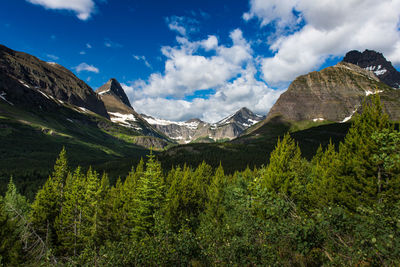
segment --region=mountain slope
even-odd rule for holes
[[[127,96],[119,83],[116,79],[110,79],[107,83],[100,87],[96,91],[102,100],[110,117],[111,121],[125,127],[133,129],[146,137],[136,138],[137,143],[149,147],[161,148],[167,146],[170,141],[166,136],[156,130],[133,109],[130,104]]]
[[[365,97],[371,94],[379,93],[389,114],[393,120],[400,120],[399,99],[400,91],[395,90],[383,83],[371,72],[349,63],[341,62],[335,66],[324,69],[318,72],[314,72],[298,77],[292,82],[287,91],[282,94],[270,111],[267,117],[267,120],[279,115],[284,119],[291,121],[321,121],[344,122],[350,119],[354,113],[358,111]]]
[[[49,100],[55,99],[84,108],[107,118],[109,117],[102,101],[88,85],[76,77],[72,72],[61,66],[55,63],[44,62],[33,56],[25,53],[12,50],[4,46],[0,45],[0,94],[10,102],[17,105],[28,106],[41,106],[43,98],[37,97],[39,93]],[[48,101],[42,104],[49,109]]]
[[[172,139],[182,144],[193,142],[213,142],[221,140],[230,140],[235,138],[241,134],[247,128],[263,119],[263,117],[255,114],[246,108],[242,108],[234,114],[229,116],[218,122],[213,124],[202,121],[198,119],[192,119],[185,122],[176,122],[158,119],[148,116],[142,114],[144,119],[159,130]]]
[[[382,53],[377,52],[372,50],[366,50],[362,53],[358,51],[354,50],[347,53],[344,58],[343,62],[351,63],[360,67],[374,72],[375,75],[383,82],[391,87],[399,89],[400,87],[400,72],[396,70],[390,62],[386,60]]]

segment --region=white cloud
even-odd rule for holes
[[[87,43],[86,46],[89,50],[90,49],[92,48],[92,45],[89,43]]]
[[[178,33],[183,36],[185,36],[189,33],[195,32],[199,30],[198,29],[197,27],[199,23],[196,19],[190,18],[189,17],[171,16],[172,17],[167,17],[165,20],[170,30],[174,31]]]
[[[47,57],[48,58],[55,61],[59,59],[59,57],[55,55],[51,54],[48,54],[46,55]]]
[[[384,53],[387,58],[396,64],[400,64],[400,36],[398,28],[400,15],[400,0],[325,0],[321,1],[305,0],[250,0],[250,12],[243,14],[244,19],[258,18],[261,22],[261,27],[272,23],[277,26],[277,30],[281,27],[292,28],[303,27],[297,31],[275,38],[271,43],[270,49],[275,53],[273,57],[265,58],[261,61],[264,78],[269,84],[277,84],[290,81],[300,75],[316,69],[330,57],[339,57],[344,55],[347,51],[355,49],[361,50],[368,49],[373,49]]]
[[[265,114],[276,100],[282,91],[271,90],[264,82],[255,79],[257,72],[253,56],[253,52],[248,42],[244,39],[241,31],[237,29],[229,34],[232,41],[232,46],[218,45],[218,37],[211,35],[206,39],[198,41],[191,41],[185,37],[177,37],[179,46],[175,47],[162,47],[162,54],[167,57],[164,74],[154,72],[147,81],[137,80],[128,85],[123,84],[124,89],[131,101],[134,108],[139,112],[171,120],[185,120],[197,117],[206,121],[215,122],[245,106],[256,112]],[[199,90],[209,90],[213,91],[207,99],[195,97]],[[200,55],[203,50],[209,51],[210,56]],[[188,96],[195,99],[189,101]]]
[[[87,64],[87,63],[84,62],[75,67],[74,68],[76,71],[77,72],[79,73],[83,71],[98,73],[99,73],[99,69],[92,65]]]
[[[124,46],[116,42],[111,41],[110,39],[106,38],[104,42],[104,46],[108,48],[120,48]]]
[[[81,55],[85,55],[87,53],[84,51],[80,51],[79,54]]]
[[[133,55],[133,58],[138,61],[143,61],[143,62],[148,68],[152,68],[151,64],[148,62],[145,56]]]
[[[90,18],[90,17],[94,11],[95,8],[95,4],[93,0],[37,0],[26,0],[29,2],[33,4],[40,5],[47,9],[66,10],[72,11],[77,14],[77,17],[82,20],[86,20]]]

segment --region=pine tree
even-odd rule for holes
[[[363,107],[364,109],[361,115],[356,116],[354,123],[350,129],[343,143],[340,144],[339,151],[340,165],[338,168],[338,176],[335,182],[336,186],[336,191],[334,194],[338,203],[347,207],[353,209],[361,205],[371,204],[379,199],[378,172],[378,166],[374,160],[374,156],[379,150],[378,144],[370,137],[376,132],[380,132],[386,129],[393,129],[389,122],[388,116],[384,111],[378,94],[373,98],[371,103],[364,103]]]
[[[64,189],[65,183],[68,173],[68,166],[65,147],[63,148],[55,164],[53,174],[48,179],[43,187],[39,190],[31,207],[30,220],[34,229],[46,242],[48,246],[58,243],[55,231],[54,224],[56,218],[60,213],[62,209],[62,205],[64,198]]]
[[[219,166],[216,170],[208,190],[208,201],[206,205],[206,212],[208,217],[218,223],[221,222],[225,212],[223,203],[225,195],[225,191],[227,184],[227,178],[224,173],[223,167],[222,167],[221,162]]]
[[[289,134],[286,134],[281,141],[279,138],[274,151],[271,154],[269,164],[262,175],[261,186],[271,192],[277,193],[281,193],[293,198],[300,197],[304,191],[307,180],[308,167],[305,160],[301,158],[300,148],[290,136]]]
[[[307,195],[311,205],[321,207],[323,207],[333,203],[335,198],[335,192],[337,172],[339,164],[339,159],[338,154],[335,150],[335,147],[331,142],[323,153],[321,145],[312,160],[311,180],[307,187]]]
[[[155,160],[155,156],[151,153],[148,157],[148,160],[146,164],[146,170],[139,182],[137,193],[135,199],[135,218],[134,222],[133,235],[136,239],[140,239],[147,234],[151,234],[155,223],[154,218],[155,213],[160,209],[163,198],[164,182],[160,163]]]
[[[123,192],[122,196],[123,200],[122,214],[124,218],[123,221],[123,228],[125,233],[129,233],[134,226],[135,216],[136,216],[135,209],[136,211],[135,202],[135,198],[137,193],[139,181],[144,174],[144,162],[142,158],[137,166],[135,170],[132,166],[132,169],[125,180],[123,187]]]
[[[61,245],[62,253],[64,254],[76,256],[79,251],[83,248],[83,235],[82,231],[83,219],[83,209],[85,201],[85,188],[84,184],[85,180],[85,176],[81,171],[80,167],[78,167],[73,174],[69,174],[66,180],[63,208],[56,220],[55,224],[57,232]]]

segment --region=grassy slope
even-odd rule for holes
[[[137,133],[129,129],[115,125],[99,116],[80,114],[62,106],[55,112],[41,112],[37,110],[24,111],[0,102],[0,185],[3,189],[10,176],[14,176],[17,183],[22,184],[22,191],[29,184],[40,183],[46,178],[51,170],[55,160],[63,146],[66,147],[71,167],[81,165],[85,167],[91,165],[100,166],[106,162],[129,157],[134,163],[149,151],[130,142]]]

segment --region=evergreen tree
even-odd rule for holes
[[[81,172],[81,168],[79,166],[73,174],[69,174],[66,180],[63,208],[56,220],[55,224],[62,249],[61,253],[64,254],[76,256],[79,251],[83,248],[83,238],[82,227],[84,222],[83,211],[85,200],[85,175]]]
[[[307,195],[309,200],[310,200],[309,204],[316,206],[323,207],[333,203],[335,196],[335,192],[334,188],[336,187],[335,181],[336,181],[338,167],[339,165],[339,159],[338,154],[335,150],[335,147],[331,142],[323,153],[321,145],[312,160],[312,168],[310,176],[311,180],[307,187]]]
[[[370,103],[365,102],[363,106],[363,111],[361,115],[356,116],[353,124],[345,138],[344,142],[340,144],[339,151],[340,166],[338,168],[338,173],[337,178],[334,183],[336,184],[334,194],[337,202],[348,207],[348,208],[353,209],[360,205],[371,204],[379,200],[378,171],[379,166],[373,157],[378,153],[379,148],[377,143],[370,137],[376,132],[380,132],[386,129],[391,129],[392,127],[389,122],[388,116],[384,111],[380,99],[379,94],[376,94]]]
[[[30,220],[34,229],[46,242],[49,247],[52,243],[57,244],[57,237],[55,231],[54,224],[56,217],[61,213],[64,194],[64,189],[65,183],[68,173],[68,166],[65,147],[63,148],[55,164],[53,174],[48,179],[43,187],[39,190],[31,207]]]
[[[308,167],[306,161],[301,158],[300,148],[290,136],[289,134],[286,134],[281,141],[279,138],[274,151],[271,154],[269,164],[264,170],[262,176],[261,187],[275,193],[281,193],[293,198],[300,197],[304,191],[304,188],[307,182]]]
[[[148,157],[148,160],[146,164],[146,171],[139,181],[137,193],[135,197],[135,216],[133,232],[133,236],[138,239],[139,239],[147,234],[151,234],[154,226],[154,214],[160,209],[162,200],[163,200],[164,182],[160,163],[155,160],[155,156],[151,153]]]

